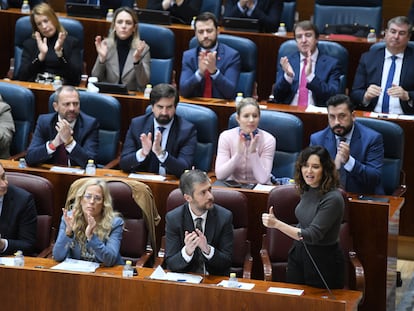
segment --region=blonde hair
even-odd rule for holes
[[[110,26],[108,38],[107,37],[108,46],[115,45],[115,40],[116,36],[115,31],[115,24],[118,16],[121,12],[125,12],[129,14],[132,18],[134,24],[135,30],[133,34],[132,33],[133,39],[131,45],[132,48],[136,48],[139,40],[140,39],[139,34],[139,27],[138,18],[135,12],[132,8],[125,6],[119,8],[114,12],[114,16]]]
[[[63,26],[60,22],[54,10],[46,3],[40,3],[33,8],[32,11],[30,18],[31,23],[33,32],[32,37],[36,31],[40,32],[38,28],[34,19],[35,14],[36,15],[43,15],[47,17],[52,23],[55,27],[57,32],[66,32],[65,28]]]

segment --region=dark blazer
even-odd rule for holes
[[[241,69],[241,62],[239,52],[224,44],[219,43],[217,49],[217,60],[216,64],[220,72],[217,78],[212,80],[212,97],[226,99],[234,99],[236,94],[236,87],[238,82]],[[182,60],[182,69],[180,79],[180,91],[181,95],[188,98],[195,97],[202,97],[204,89],[204,79],[198,81],[195,74],[198,69],[198,60],[199,48],[197,47],[184,52]]]
[[[307,88],[312,91],[312,95],[316,106],[326,106],[326,102],[329,97],[337,94],[339,90],[339,78],[341,74],[341,70],[337,60],[329,55],[323,54],[319,50],[319,52],[315,67],[315,75],[313,80],[309,83],[307,83]],[[299,86],[300,72],[300,56],[299,51],[287,57],[295,74],[292,84],[288,83],[284,77],[284,72],[279,63],[278,66],[277,79],[273,90],[274,98],[277,103],[281,103],[290,104],[298,90]]]
[[[181,6],[173,5],[169,10],[174,21],[185,24],[190,24],[193,19],[193,17],[198,15],[202,12],[200,12],[202,0],[185,0]],[[147,9],[158,10],[164,10],[162,6],[162,0],[147,0]]]
[[[72,165],[85,167],[89,159],[93,159],[96,160],[99,142],[98,132],[99,128],[99,124],[96,119],[82,112],[80,112],[74,128],[73,137],[77,144],[68,156]],[[26,160],[28,165],[35,165],[45,163],[56,163],[56,152],[49,155],[46,148],[46,141],[53,140],[57,133],[55,126],[58,119],[58,113],[50,113],[48,114],[39,115],[34,133],[30,144],[27,151]]]
[[[361,109],[371,111],[373,111],[378,102],[378,97],[372,99],[369,105],[366,107],[362,104],[364,95],[369,85],[373,84],[381,86],[382,75],[385,53],[385,48],[367,52],[362,55],[359,62],[355,76],[350,96],[353,103]],[[400,100],[400,104],[404,114],[414,114],[413,100],[414,98],[414,49],[409,46],[405,49],[400,79],[400,86],[408,92],[410,100],[408,101],[404,101]]]
[[[346,171],[346,182],[345,191],[350,192],[364,194],[385,194],[381,182],[381,178],[384,155],[383,139],[381,134],[354,121],[355,128],[350,143],[350,153],[355,159],[355,165],[351,172]],[[333,160],[336,156],[337,144],[335,136],[329,126],[327,128],[311,135],[310,140],[310,145],[323,145],[329,152]]]
[[[233,236],[232,213],[228,210],[220,206],[215,204],[213,208],[208,212],[205,227],[205,234],[208,244],[215,248],[215,252],[213,256],[210,260],[205,261],[206,270],[213,275],[228,275],[231,266],[233,245]],[[196,272],[196,259],[187,263],[182,256],[181,250],[184,246],[184,241],[185,231],[191,232],[195,230],[193,220],[190,213],[188,203],[184,204],[172,210],[166,214],[166,260],[167,268],[173,271],[180,272]]]
[[[245,13],[240,11],[237,4],[239,0],[226,0],[225,7],[224,17],[250,18],[259,20],[260,25],[262,32],[276,32],[280,23],[280,21],[283,9],[283,0],[258,0],[255,8],[250,16]]]
[[[197,141],[197,134],[195,126],[191,123],[175,114],[173,123],[170,129],[166,149],[168,155],[164,163],[167,174],[172,174],[179,178],[185,169],[190,169],[193,163]],[[133,119],[126,135],[120,160],[120,165],[121,169],[127,172],[134,172],[139,171],[157,173],[159,172],[159,161],[156,155],[151,151],[143,162],[138,162],[136,158],[136,153],[142,146],[140,139],[140,135],[144,133],[148,134],[150,132],[154,134],[154,119],[153,112]]]
[[[37,213],[34,200],[31,194],[23,189],[9,184],[8,186],[8,190],[4,197],[2,210],[0,218],[0,233],[2,237],[8,240],[8,247],[2,255],[9,255],[13,254],[18,250],[22,250],[24,255],[32,255],[35,249],[37,228]]]
[[[27,81],[35,81],[37,74],[46,72],[61,76],[63,80],[63,84],[78,86],[80,82],[83,64],[83,61],[81,55],[81,48],[78,39],[69,35],[65,39],[63,47],[63,58],[58,58],[54,50],[54,45],[57,39],[57,35],[48,40],[48,51],[45,60],[41,62],[37,59],[39,52],[35,38],[30,38],[24,41],[23,46],[23,51],[21,65],[18,74],[18,80]]]

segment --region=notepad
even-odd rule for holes
[[[50,268],[53,270],[61,270],[79,272],[95,272],[96,270],[100,265],[99,263],[95,262],[80,260],[70,258],[66,258],[64,261]]]
[[[298,296],[303,294],[304,292],[304,290],[295,289],[289,288],[271,287],[268,287],[270,288],[266,291],[273,293],[287,294],[290,295],[296,295]]]
[[[169,272],[165,272],[163,268],[159,265],[150,276],[149,278],[151,279],[160,280],[171,281],[187,283],[200,284],[203,278],[203,277],[199,275],[183,273]]]

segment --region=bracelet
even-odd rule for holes
[[[48,146],[51,150],[55,151],[56,150],[56,146],[51,142],[49,142]]]
[[[71,136],[71,138],[68,142],[63,145],[67,146],[70,145],[74,140],[73,136]]]

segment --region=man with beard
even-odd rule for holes
[[[53,105],[55,112],[39,116],[33,137],[27,151],[26,160],[29,165],[35,165],[45,163],[50,163],[65,166],[78,166],[85,167],[89,159],[95,160],[98,150],[99,139],[98,135],[99,125],[98,121],[94,118],[80,111],[80,99],[79,92],[73,86],[65,85],[58,89],[55,94]]]
[[[176,109],[179,98],[177,90],[174,86],[167,84],[158,84],[152,90],[150,94],[150,103],[152,107],[151,113],[136,117],[132,120],[126,136],[120,160],[120,165],[121,169],[127,172],[134,172],[138,171],[155,173],[163,175],[168,174],[172,174],[179,178],[184,171],[192,167],[197,142],[195,125],[176,115]]]
[[[412,26],[409,20],[405,15],[392,18],[388,23],[384,38],[385,46],[368,51],[362,55],[358,65],[350,95],[352,100],[360,109],[382,113],[403,114],[414,114],[414,48],[408,45],[411,36]]]
[[[297,45],[298,51],[290,55],[281,57],[279,66],[273,91],[274,98],[277,103],[283,103],[298,106],[307,107],[308,105],[325,106],[329,97],[338,93],[339,89],[339,79],[342,72],[337,59],[326,54],[322,54],[317,47],[319,32],[315,24],[309,21],[301,21],[294,26],[294,35]]]
[[[340,173],[340,179],[343,188],[348,192],[363,194],[385,194],[381,182],[381,177],[384,155],[383,139],[381,134],[355,121],[355,114],[353,105],[348,96],[340,94],[332,97],[327,101],[328,118],[329,126],[322,130],[311,135],[310,140],[310,145],[319,145],[323,146],[328,150]]]
[[[198,170],[191,170],[184,172],[180,179],[180,188],[186,203],[170,211],[166,215],[166,264],[168,269],[178,272],[185,272],[206,273],[214,275],[228,275],[231,265],[233,245],[233,236],[232,213],[228,210],[218,205],[214,204],[214,198],[211,192],[211,184],[209,178],[205,172]]]
[[[216,17],[211,12],[205,12],[197,16],[195,23],[195,35],[198,41],[199,46],[184,52],[182,60],[182,69],[180,79],[180,91],[181,95],[188,98],[193,97],[198,97],[230,99],[234,99],[236,94],[236,88],[239,78],[241,67],[241,62],[239,52],[224,44],[217,41],[218,31],[218,23]]]

